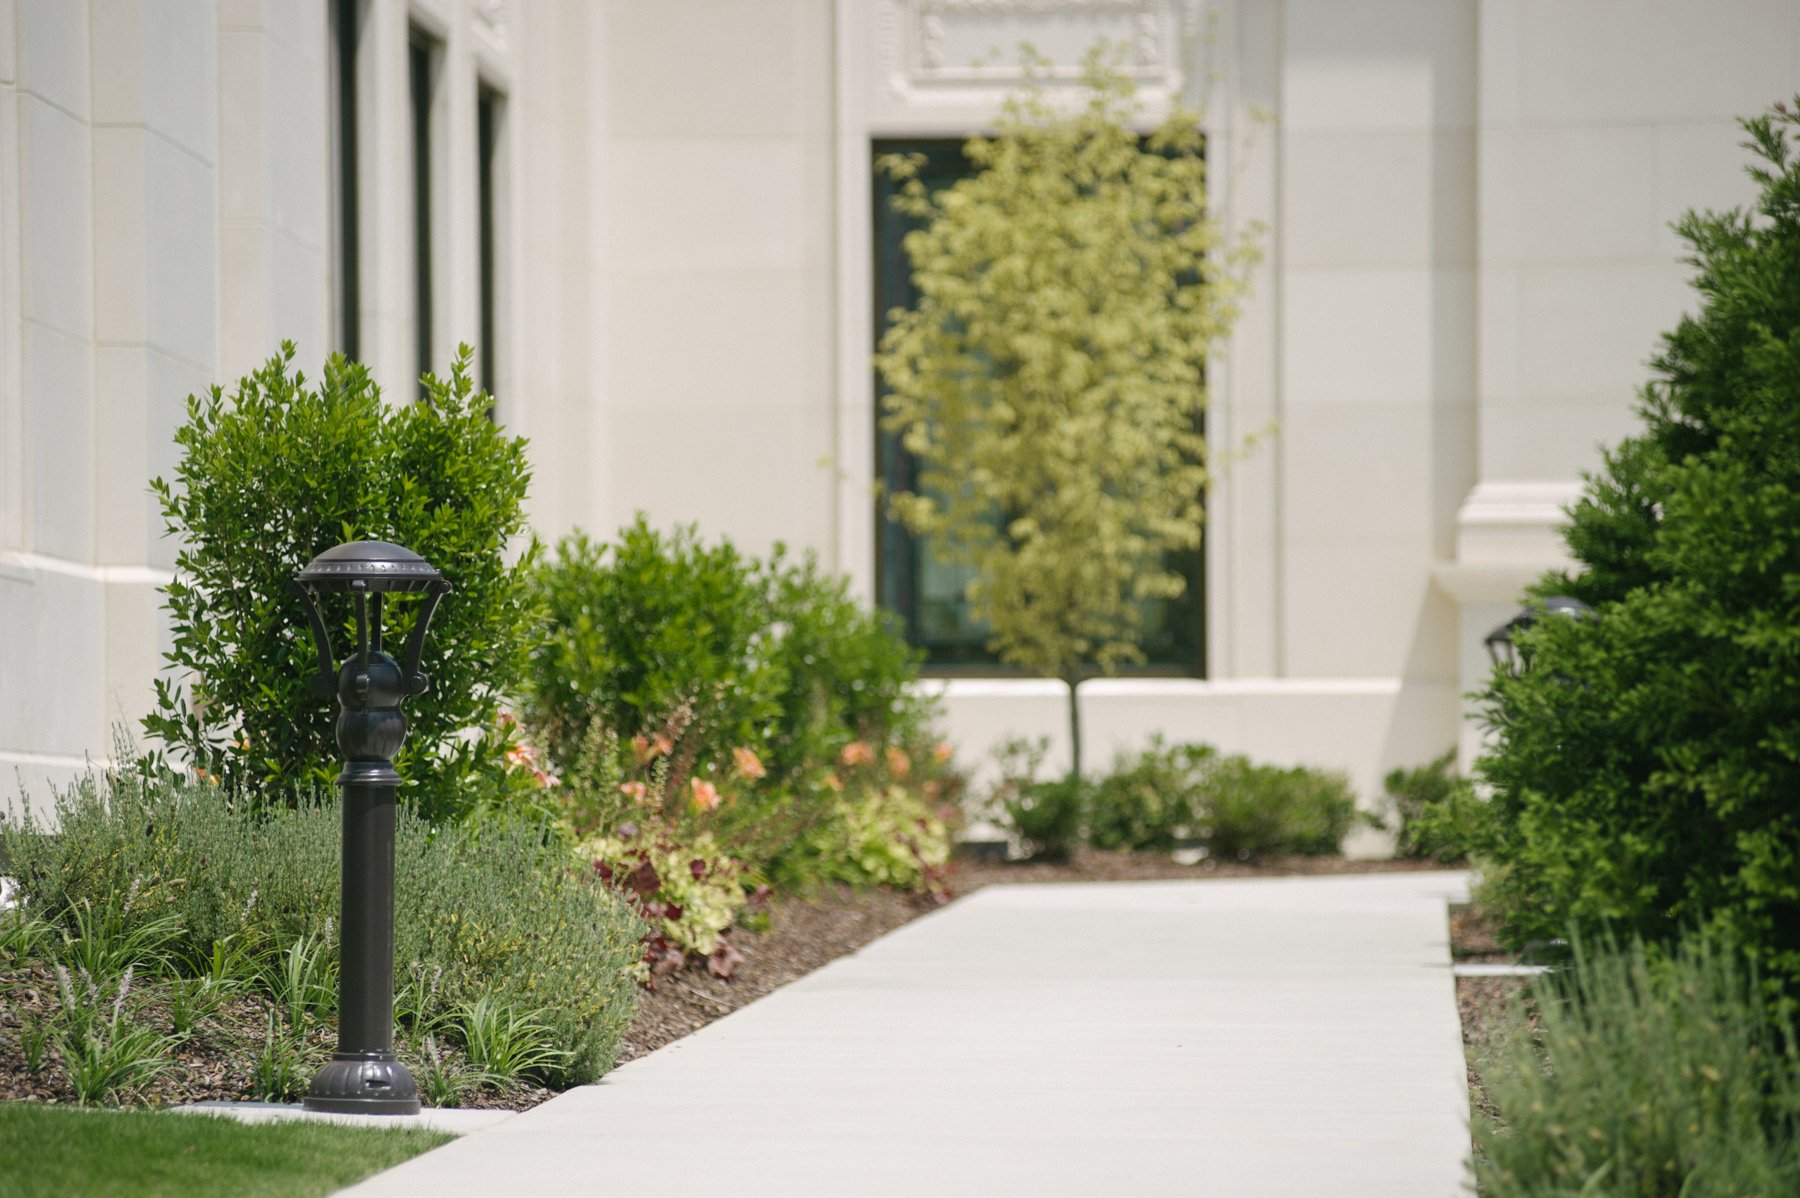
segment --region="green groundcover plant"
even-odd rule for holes
[[[295,573],[316,554],[341,542],[370,538],[403,544],[437,566],[455,586],[432,623],[426,666],[433,689],[407,706],[411,731],[398,759],[406,797],[433,819],[461,814],[500,776],[507,741],[496,718],[503,696],[521,680],[534,617],[534,595],[526,583],[536,544],[509,562],[508,545],[525,532],[524,499],[529,478],[523,439],[507,436],[490,418],[492,399],[470,383],[470,349],[461,347],[448,380],[426,375],[424,395],[414,403],[387,405],[364,367],[333,355],[316,386],[291,368],[295,348],[286,343],[279,354],[225,395],[220,388],[188,400],[187,421],[175,434],[182,455],[173,479],[153,481],[170,534],[181,540],[175,580],[164,589],[172,629],[171,677],[157,681],[157,707],[144,722],[145,729],[233,794],[283,801],[308,782],[328,782],[336,769],[335,702],[306,691],[317,660],[301,604],[288,588]],[[340,657],[353,642],[351,609],[341,596],[328,596],[328,618]],[[387,605],[389,642],[403,645],[419,604],[399,599]]]
[[[293,1030],[331,1014],[335,999],[333,926],[338,913],[340,821],[335,795],[272,809],[229,797],[218,786],[168,774],[123,773],[90,778],[57,798],[55,818],[0,821],[0,859],[28,899],[31,917],[52,929],[34,947],[109,994],[121,970],[253,987],[270,998]],[[570,857],[566,843],[514,822],[436,829],[403,807],[397,814],[395,946],[397,1006],[404,1030],[421,1035],[454,1025],[467,1005],[483,1001],[539,1026],[553,1065],[542,1076],[557,1085],[591,1080],[610,1068],[636,1005],[633,978],[643,926],[621,898]]]
[[[1637,409],[1644,429],[1609,451],[1571,512],[1566,541],[1581,570],[1543,580],[1534,595],[1569,594],[1594,606],[1588,620],[1542,620],[1518,638],[1530,667],[1516,677],[1496,673],[1484,697],[1496,739],[1479,767],[1492,789],[1492,829],[1476,848],[1491,865],[1489,894],[1515,942],[1557,935],[1570,923],[1666,940],[1686,926],[1706,926],[1740,945],[1791,998],[1800,979],[1800,652],[1800,159],[1793,153],[1800,116],[1779,107],[1745,123],[1759,193],[1752,211],[1689,213],[1676,226],[1691,249],[1698,309],[1663,338]]]
[[[1571,972],[1534,986],[1541,1025],[1534,1036],[1520,1012],[1496,1059],[1480,1064],[1494,1114],[1476,1121],[1476,1173],[1485,1198],[1753,1198],[1800,1193],[1800,1059],[1790,1022],[1769,1018],[1753,974],[1729,947],[1708,937],[1692,937],[1667,952],[1648,952],[1640,941],[1627,947],[1578,945]]]

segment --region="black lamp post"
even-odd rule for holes
[[[1495,666],[1515,676],[1521,674],[1527,663],[1513,638],[1516,633],[1532,626],[1544,615],[1559,615],[1578,620],[1592,614],[1592,608],[1580,600],[1568,597],[1557,596],[1548,598],[1538,605],[1527,606],[1511,619],[1488,634],[1484,642]]]
[[[329,549],[305,566],[290,585],[304,603],[318,650],[318,670],[308,684],[320,696],[336,691],[340,704],[335,737],[345,762],[338,779],[343,791],[342,820],[339,1043],[331,1061],[314,1076],[304,1101],[307,1110],[343,1113],[414,1114],[420,1110],[415,1081],[393,1052],[393,948],[395,793],[401,779],[391,763],[408,730],[401,703],[429,686],[419,664],[428,625],[450,583],[420,556],[396,544],[361,540]],[[357,650],[338,667],[313,591],[347,591],[355,598]],[[382,609],[386,593],[423,591],[425,599],[407,646],[404,666],[383,651]]]

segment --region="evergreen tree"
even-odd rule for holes
[[[1570,926],[1610,924],[1655,938],[1705,924],[1732,936],[1791,992],[1800,975],[1800,160],[1795,157],[1796,113],[1779,107],[1744,123],[1760,192],[1753,211],[1689,213],[1676,226],[1691,250],[1700,309],[1664,337],[1638,408],[1645,428],[1609,452],[1572,511],[1566,539],[1582,571],[1543,579],[1535,594],[1570,594],[1596,607],[1591,620],[1543,620],[1521,638],[1531,666],[1518,678],[1496,675],[1484,696],[1498,740],[1480,765],[1494,792],[1483,852],[1494,865],[1492,890],[1516,939],[1563,934]]]

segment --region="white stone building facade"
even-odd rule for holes
[[[1173,95],[1206,103],[1214,202],[1227,224],[1267,223],[1266,254],[1240,325],[1211,372],[1210,436],[1222,448],[1277,428],[1223,471],[1208,505],[1203,676],[1102,679],[1082,688],[1093,759],[1159,731],[1266,758],[1344,768],[1371,799],[1385,770],[1475,742],[1461,699],[1486,673],[1480,637],[1512,612],[1519,588],[1560,559],[1559,514],[1603,445],[1625,435],[1657,336],[1693,305],[1671,221],[1687,208],[1739,205],[1751,196],[1735,121],[1800,92],[1800,0],[356,0],[0,0],[0,769],[32,786],[69,778],[147,707],[164,640],[156,591],[175,559],[145,482],[170,472],[186,395],[242,375],[291,338],[310,373],[331,349],[353,348],[397,401],[424,360],[441,371],[458,340],[481,345],[503,423],[532,439],[536,529],[607,534],[642,508],[661,527],[691,521],[756,553],[778,540],[810,548],[872,596],[875,580],[872,147],[888,139],[963,136],[982,129],[1017,75],[1003,63],[1022,40],[1067,66],[1098,36],[1125,44],[1151,118]],[[1006,734],[1058,734],[1064,717],[1057,683],[961,676],[944,682],[949,733],[972,755]]]

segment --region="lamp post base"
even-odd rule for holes
[[[421,1106],[413,1077],[391,1052],[355,1053],[338,1052],[313,1078],[303,1102],[307,1111],[348,1114],[407,1115],[419,1113]]]

